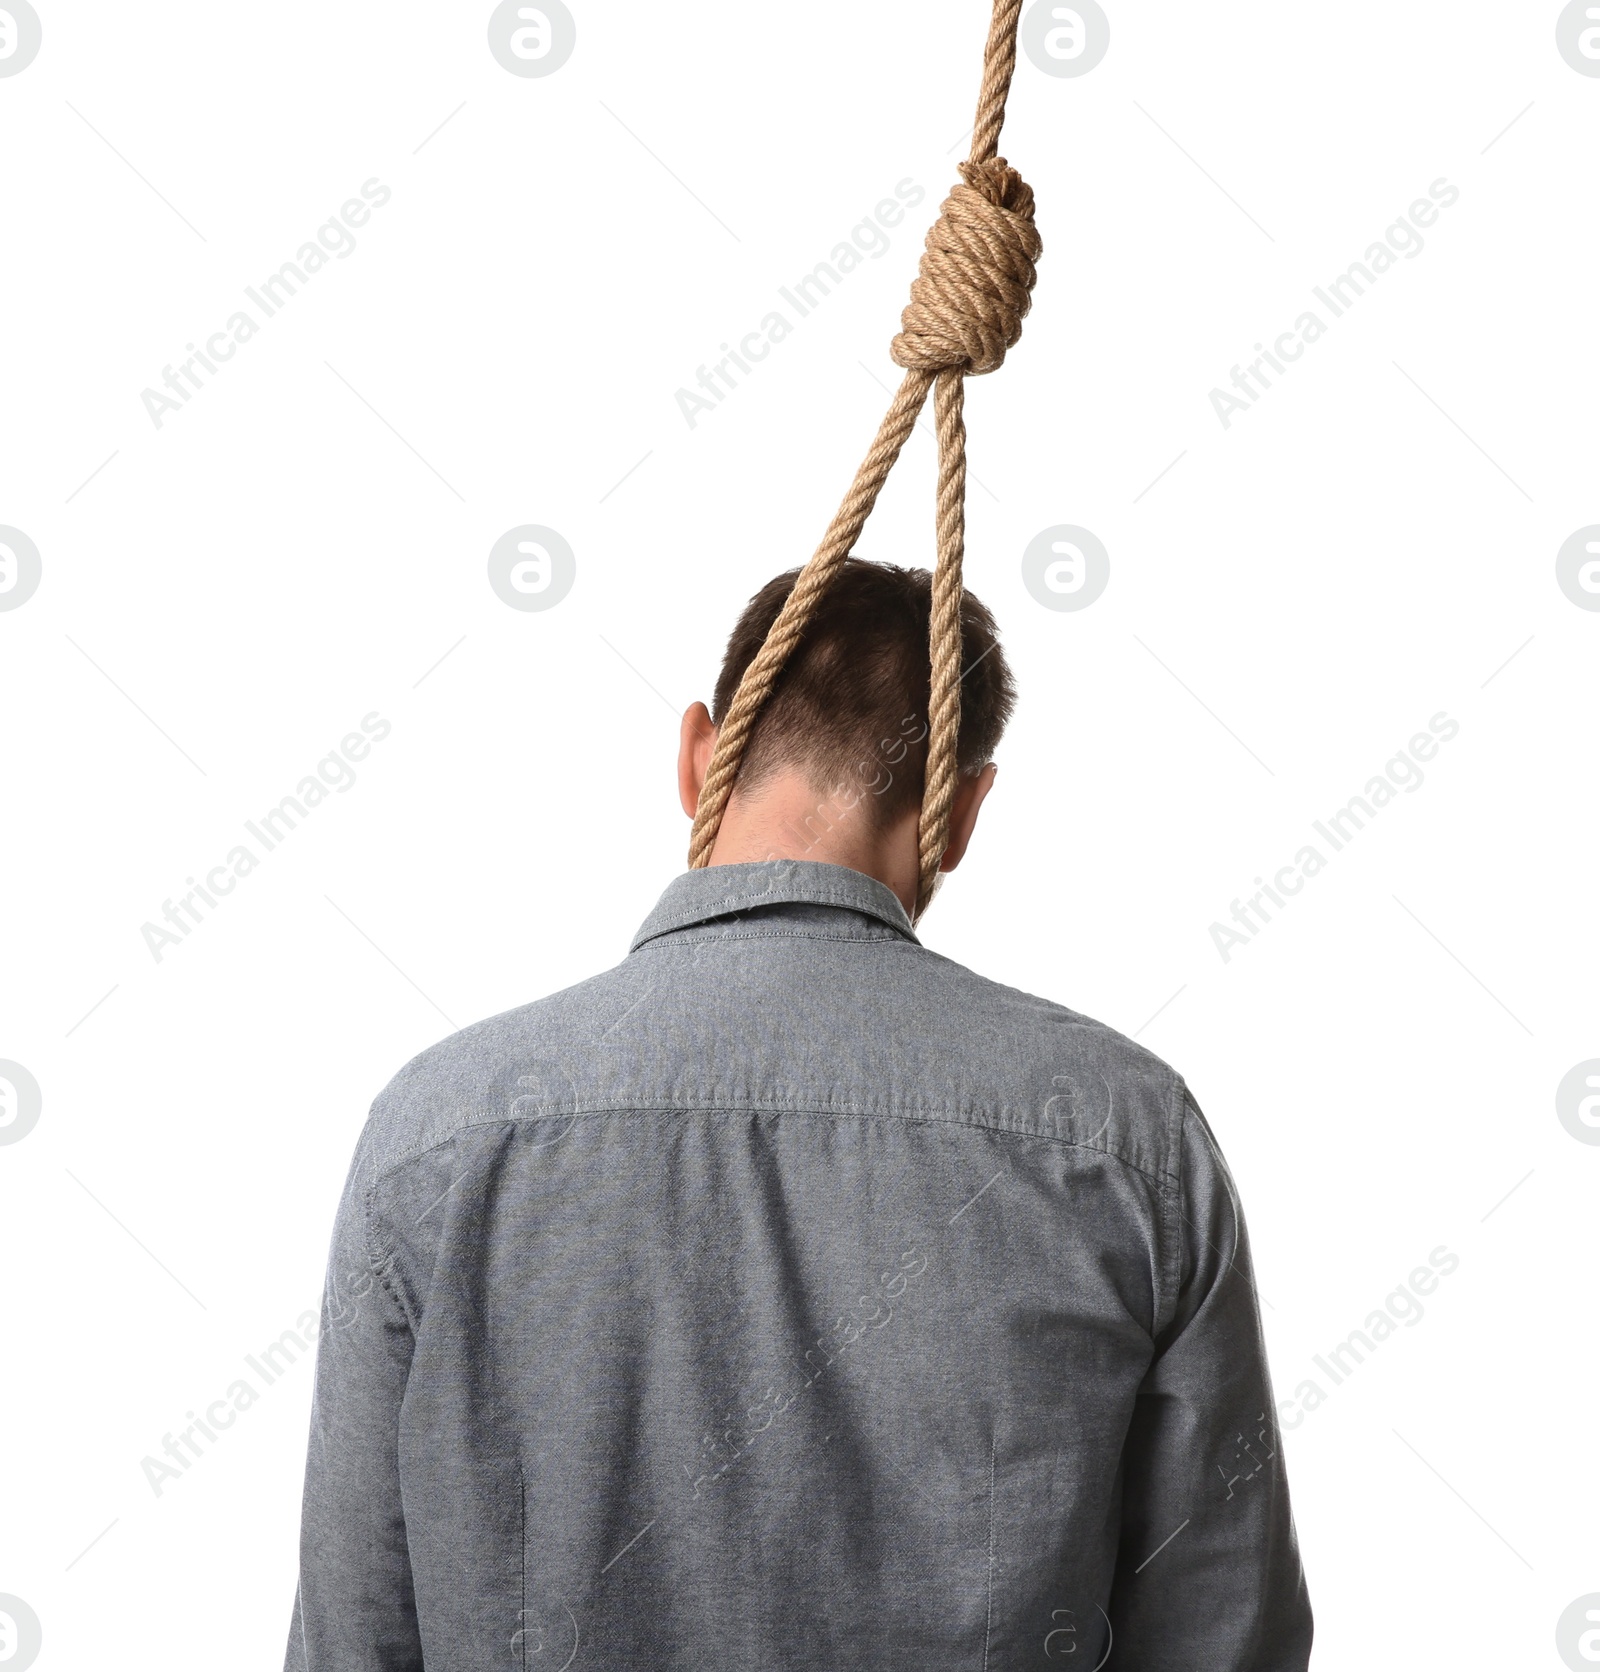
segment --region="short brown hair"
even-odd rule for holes
[[[811,785],[824,795],[848,786],[873,808],[875,819],[888,822],[921,803],[924,779],[930,680],[931,577],[928,571],[848,558],[833,577],[760,715],[744,752],[737,787],[748,792],[785,765],[804,770]],[[958,771],[973,775],[990,761],[1014,706],[1015,688],[990,611],[969,591],[963,591]],[[720,726],[746,668],[760,648],[801,571],[793,569],[772,579],[751,599],[731,633],[715,692],[712,719]]]

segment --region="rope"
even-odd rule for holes
[[[995,0],[969,157],[930,231],[890,355],[906,374],[840,508],[742,678],[720,727],[690,835],[689,867],[707,865],[748,741],[762,708],[835,572],[853,547],[932,388],[939,455],[936,509],[937,554],[930,621],[931,692],[924,794],[919,823],[919,887],[915,915],[920,918],[934,892],[958,782],[957,747],[960,714],[962,573],[966,469],[962,380],[996,370],[1022,333],[1042,244],[1034,223],[1033,191],[996,151],[1015,63],[1020,0]]]

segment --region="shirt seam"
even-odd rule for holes
[[[465,1120],[449,1132],[427,1142],[393,1160],[374,1176],[372,1190],[420,1158],[454,1141],[466,1131],[497,1126],[517,1126],[539,1120],[583,1119],[617,1114],[634,1115],[691,1113],[741,1117],[784,1114],[864,1120],[897,1120],[910,1125],[948,1125],[989,1132],[1001,1137],[1039,1140],[1064,1148],[1102,1156],[1134,1172],[1157,1188],[1164,1197],[1172,1197],[1179,1185],[1176,1177],[1156,1174],[1114,1151],[1042,1131],[1025,1128],[992,1125],[945,1111],[881,1112],[856,1106],[834,1107],[819,1104],[717,1103],[618,1102],[526,1115],[489,1114]]]
[[[920,943],[908,940],[906,936],[886,927],[884,932],[862,932],[850,934],[788,930],[762,930],[692,933],[700,925],[689,925],[685,929],[667,931],[635,947],[634,953],[641,952],[669,938],[675,944],[715,942],[775,938],[790,938],[847,943],[883,944],[896,942],[916,946],[921,950]]]
[[[417,1332],[417,1322],[393,1280],[391,1268],[394,1260],[394,1250],[380,1254],[374,1250],[372,1238],[376,1219],[377,1193],[387,1174],[374,1165],[371,1179],[361,1192],[361,1247],[372,1272],[389,1296],[414,1339]]]
[[[1164,1196],[1162,1208],[1162,1265],[1161,1278],[1165,1291],[1162,1305],[1153,1321],[1152,1340],[1166,1329],[1176,1315],[1182,1286],[1183,1240],[1183,1201],[1187,1180],[1183,1167],[1184,1126],[1191,1097],[1182,1076],[1176,1076],[1171,1091],[1172,1102],[1169,1117],[1169,1138],[1173,1186]]]

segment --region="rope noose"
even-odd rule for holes
[[[833,575],[851,551],[932,388],[939,450],[936,523],[937,545],[930,626],[931,687],[925,788],[919,823],[920,880],[915,917],[929,904],[945,848],[956,787],[962,641],[960,616],[966,475],[963,379],[996,370],[1021,333],[1041,249],[1031,188],[996,153],[1015,62],[1020,0],[995,0],[970,153],[930,232],[890,355],[906,372],[870,449],[819,547],[803,569],[764,643],[747,668],[724,717],[700,795],[688,856],[691,869],[706,866],[754,723]]]

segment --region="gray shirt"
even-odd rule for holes
[[[468,1028],[414,1058],[379,1096],[361,1135],[337,1217],[322,1318],[289,1668],[297,1672],[518,1668],[988,1672],[1064,1661],[1081,1672],[1286,1672],[1307,1667],[1311,1631],[1238,1196],[1206,1122],[1178,1074],[1130,1040],[1070,1010],[986,980],[922,947],[891,890],[844,867],[787,861],[692,870],[673,881],[618,967],[576,987]]]

